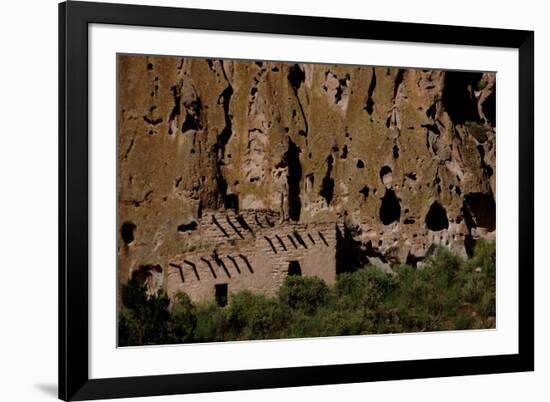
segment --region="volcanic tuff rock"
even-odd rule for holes
[[[220,210],[273,211],[281,222],[305,224],[337,221],[346,233],[350,254],[386,264],[418,261],[437,244],[466,255],[478,237],[494,237],[496,152],[495,112],[496,74],[361,66],[120,55],[118,59],[118,117],[119,265],[122,283],[132,271],[145,267],[151,272],[162,272],[172,256],[203,248],[207,240],[200,231],[203,214]]]

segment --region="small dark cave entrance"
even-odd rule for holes
[[[399,221],[400,217],[401,210],[399,200],[392,189],[387,189],[384,196],[382,197],[381,204],[379,212],[379,216],[381,221],[384,225],[388,225],[395,221]]]
[[[302,81],[303,83],[305,79],[305,73],[300,67],[298,64],[295,64],[289,68],[288,76],[287,77],[289,82],[293,89],[297,91],[301,85]]]
[[[327,201],[327,205],[331,204],[334,194],[334,189],[335,185],[334,180],[331,176],[332,171],[333,167],[334,159],[331,154],[327,158],[327,171],[325,176],[322,181],[321,185],[321,189],[319,194]]]
[[[463,207],[464,218],[468,228],[477,227],[485,228],[489,231],[494,231],[496,228],[496,206],[494,198],[491,193],[479,193],[469,193],[464,196]]]
[[[216,303],[218,306],[223,307],[227,305],[228,299],[228,284],[223,283],[225,284],[216,284],[215,287],[215,299]]]
[[[491,123],[496,126],[496,94],[497,88],[495,87],[490,95],[485,100],[481,106],[482,110],[485,115],[485,116],[489,121]]]
[[[136,228],[136,225],[130,222],[125,222],[121,227],[120,233],[123,240],[126,245],[131,244],[134,240],[134,232]]]
[[[292,260],[294,261],[289,261],[288,274],[288,276],[302,276],[302,272],[300,264],[298,261]]]
[[[196,130],[194,131],[202,130],[203,127],[201,119],[201,113],[203,108],[202,104],[201,99],[197,97],[196,99],[186,104],[185,103],[186,111],[186,117],[182,125],[181,131],[184,133],[190,130]]]
[[[302,177],[302,169],[300,159],[300,149],[294,142],[289,139],[288,148],[285,157],[288,167],[288,175],[287,179],[288,185],[288,210],[290,219],[294,221],[299,221],[301,211],[300,188],[300,184]]]
[[[334,185],[335,187],[334,181],[331,177],[325,176],[323,179],[321,187],[320,195],[325,199],[329,206],[332,201],[334,193]]]
[[[425,219],[426,227],[431,231],[440,231],[448,228],[449,224],[446,210],[438,201],[434,201],[430,207]]]
[[[192,231],[197,229],[198,225],[196,221],[191,221],[188,223],[186,223],[178,225],[177,230],[179,232],[183,232]]]
[[[473,72],[445,71],[444,87],[442,96],[442,100],[444,107],[454,124],[462,124],[466,121],[473,121],[480,122],[480,117],[477,108],[477,103],[474,92],[479,82],[482,77],[482,73]]]
[[[472,234],[472,228],[480,227],[485,228],[490,231],[494,231],[496,228],[496,207],[494,198],[492,193],[469,193],[464,196],[464,198],[462,210],[465,222],[468,229],[468,233],[465,238],[464,244],[467,254],[471,257],[473,256],[476,243],[476,240]]]
[[[379,175],[381,180],[383,181],[385,175],[393,173],[392,172],[392,170],[389,166],[385,165],[381,168]]]
[[[354,240],[350,229],[345,225],[342,231],[338,225],[336,228],[336,275],[345,272],[352,272],[368,263],[368,259],[364,248],[362,242]]]

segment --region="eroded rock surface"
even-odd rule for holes
[[[152,288],[180,289],[173,283],[191,281],[199,274],[185,260],[206,258],[224,272],[218,253],[223,249],[227,281],[237,270],[250,273],[238,250],[245,249],[249,254],[264,233],[253,218],[258,215],[268,231],[258,254],[272,252],[279,265],[266,277],[287,274],[276,227],[296,241],[296,248],[286,236],[286,247],[307,250],[292,233],[298,233],[309,248],[323,244],[318,232],[329,233],[331,251],[323,255],[330,270],[345,270],[346,265],[369,261],[386,266],[407,262],[415,264],[438,244],[465,255],[470,252],[477,237],[495,237],[495,200],[496,146],[495,116],[496,74],[373,67],[126,55],[118,57],[119,129],[119,279],[124,284],[134,271],[143,272]],[[243,279],[242,283],[269,293],[274,284]],[[226,238],[210,217],[219,215],[224,221],[218,224],[232,233]],[[314,270],[317,259],[301,264]],[[302,255],[293,255],[292,261],[300,260]]]

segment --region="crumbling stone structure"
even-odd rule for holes
[[[183,291],[196,301],[204,301],[223,298],[229,293],[240,290],[247,290],[273,295],[279,288],[287,275],[310,275],[320,277],[328,283],[334,282],[336,274],[336,227],[335,222],[303,224],[291,222],[279,222],[279,217],[271,211],[243,211],[239,214],[230,211],[206,213],[200,220],[196,228],[196,233],[187,232],[187,236],[199,236],[201,240],[196,249],[173,255],[168,261],[165,288],[170,297],[179,291]]]

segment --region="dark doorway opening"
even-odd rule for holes
[[[224,205],[225,209],[232,209],[238,212],[239,208],[239,202],[238,195],[236,194],[227,194],[224,201]]]
[[[215,287],[215,299],[218,306],[223,307],[227,305],[228,297],[228,285],[226,284],[216,284]]]
[[[299,262],[297,261],[290,261],[289,264],[288,271],[288,275],[291,276],[301,276],[302,274],[301,268]]]

